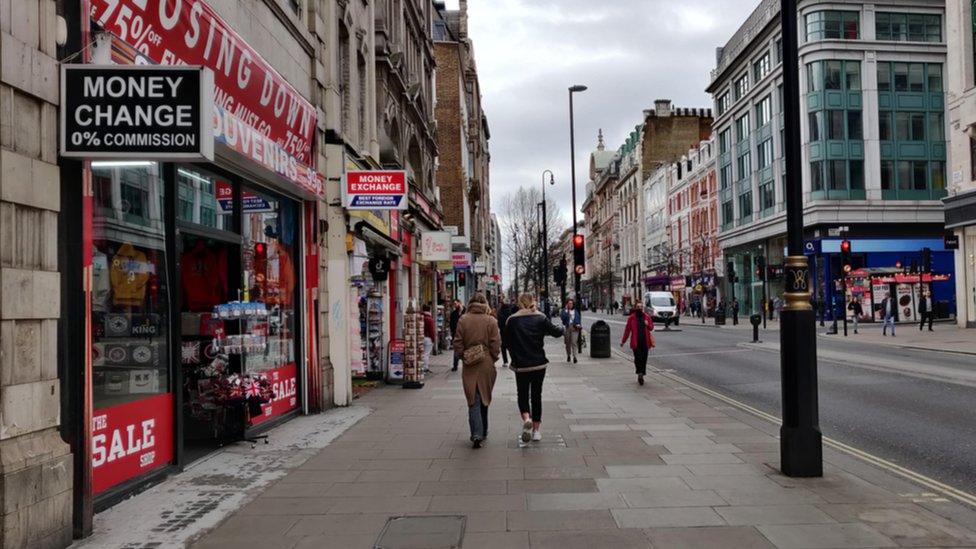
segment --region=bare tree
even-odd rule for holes
[[[539,189],[523,187],[504,196],[501,203],[503,240],[503,255],[514,275],[513,282],[516,291],[539,291],[543,261],[543,238],[547,241],[552,250],[565,227],[565,223],[558,207],[550,197],[546,197],[547,234],[542,235],[541,205],[542,197]],[[550,271],[556,265],[550,264]],[[551,285],[551,274],[548,278]]]

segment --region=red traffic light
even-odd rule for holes
[[[850,253],[851,251],[851,242],[846,239],[842,241],[840,245],[840,249],[842,253]]]
[[[578,234],[574,236],[573,240],[573,244],[575,248],[582,248],[584,244],[584,236],[580,234]]]

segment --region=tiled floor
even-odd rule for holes
[[[463,548],[470,548],[719,547],[854,547],[976,545],[976,533],[940,516],[939,504],[923,506],[902,495],[902,485],[875,471],[869,482],[835,463],[827,463],[824,479],[789,479],[778,474],[778,445],[774,429],[760,425],[671,380],[651,374],[643,387],[636,385],[631,366],[615,359],[584,359],[576,366],[556,362],[548,370],[544,394],[543,441],[521,448],[515,439],[519,429],[513,373],[500,367],[490,418],[490,437],[483,449],[469,447],[466,410],[458,374],[448,371],[447,354],[434,359],[434,373],[421,391],[385,386],[366,395],[358,405],[370,406],[374,412],[304,464],[298,467],[193,546],[199,549],[238,546],[256,530],[271,538],[266,547],[370,548],[390,516],[461,515],[466,518]],[[973,512],[954,506],[941,514],[976,524]],[[560,356],[555,346],[548,355]]]

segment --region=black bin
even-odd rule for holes
[[[726,317],[724,311],[719,311],[717,312],[716,312],[714,317],[715,321],[715,325],[725,325],[726,323]]]
[[[611,354],[611,339],[610,328],[608,324],[602,320],[598,320],[590,327],[590,344],[591,352],[590,354],[592,358],[610,358]]]

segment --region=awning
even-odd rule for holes
[[[958,194],[943,199],[945,218],[945,227],[948,229],[963,227],[971,225],[976,225],[976,190]]]
[[[361,238],[369,244],[383,249],[392,255],[397,256],[401,256],[401,249],[399,244],[366,221],[358,221],[354,227],[355,233]]]

